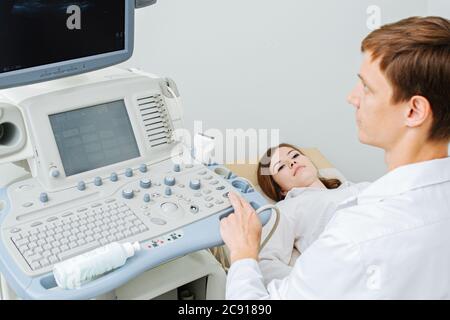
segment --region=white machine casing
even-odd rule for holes
[[[160,78],[135,70],[125,70],[114,67],[82,75],[1,91],[1,111],[0,125],[8,116],[8,122],[15,126],[12,139],[1,140],[10,146],[0,144],[0,163],[27,161],[32,177],[21,178],[0,189],[0,227],[1,231],[0,254],[0,271],[19,296],[32,299],[80,299],[91,298],[118,288],[140,274],[163,263],[195,251],[223,244],[219,230],[220,218],[233,211],[227,195],[231,191],[240,192],[255,209],[267,203],[264,197],[251,188],[247,181],[241,179],[225,168],[213,163],[205,165],[191,157],[191,150],[186,148],[176,131],[183,128],[183,117],[178,91],[174,82],[167,78]],[[67,174],[50,119],[54,115],[106,104],[123,100],[139,153],[138,157],[85,171]],[[143,250],[129,261],[126,266],[87,285],[80,290],[55,290],[56,285],[51,274],[53,264],[69,258],[73,250],[76,254],[114,241],[140,241]],[[118,218],[131,234],[117,230],[114,220]],[[260,214],[263,225],[270,219],[270,210]],[[87,225],[96,235],[87,235]],[[88,241],[101,233],[106,235]],[[81,181],[84,188],[78,188]]]
[[[174,130],[182,127],[182,114],[178,99],[172,96],[164,96],[162,87],[168,85],[166,80],[149,75],[112,67],[108,69],[74,77],[7,90],[2,93],[11,102],[4,113],[14,111],[16,130],[24,128],[22,121],[26,123],[27,131],[20,131],[20,137],[26,137],[23,149],[2,160],[2,162],[27,160],[33,177],[10,184],[7,192],[11,202],[10,214],[5,220],[2,226],[3,230],[49,216],[106,197],[113,197],[116,192],[124,187],[123,182],[116,184],[106,182],[112,172],[117,173],[119,179],[124,176],[124,168],[132,168],[135,176],[133,180],[139,181],[138,168],[142,163],[150,167],[155,164],[164,167],[160,173],[168,172],[172,163],[160,164],[178,152],[176,148],[182,149],[180,143],[172,139]],[[80,109],[117,100],[124,100],[139,150],[140,157],[67,177],[58,150],[49,121],[49,115]],[[158,107],[158,119],[164,123],[164,133],[155,135],[151,127],[146,126],[150,119],[140,110],[150,107]],[[85,181],[87,189],[81,192],[76,189],[78,181]],[[104,182],[100,188],[95,187],[93,180],[99,176]],[[49,202],[41,203],[39,199],[41,193],[48,193]],[[10,235],[2,231],[3,241],[7,242]],[[51,175],[52,170],[58,170],[59,174],[56,178]],[[13,250],[12,254],[20,261],[20,256]],[[29,272],[30,275],[36,275],[42,272]],[[18,116],[19,112],[23,114],[23,120]]]
[[[156,146],[149,141],[154,138],[144,136],[146,120],[140,113],[139,104],[145,103],[154,94],[162,93],[161,86],[167,85],[164,80],[152,75],[130,71],[114,67],[69,78],[0,91],[0,97],[4,96],[4,101],[10,101],[9,108],[17,108],[23,114],[23,120],[18,119],[17,126],[22,135],[26,136],[26,142],[20,150],[9,157],[0,157],[0,163],[7,163],[16,161],[27,160],[30,167],[32,176],[38,179],[47,191],[56,191],[71,187],[76,181],[87,180],[93,177],[92,172],[87,172],[66,178],[58,151],[49,122],[49,115],[92,106],[94,101],[99,104],[124,99],[128,114],[141,121],[131,121],[141,155],[141,157],[126,162],[105,167],[101,171],[95,170],[95,176],[111,173],[114,169],[149,162],[157,162],[167,157],[167,148],[173,148],[171,133],[176,129],[183,127],[181,105],[177,105],[174,96],[163,96],[163,107],[161,115],[167,123],[166,143],[161,146]],[[53,169],[58,169],[62,174],[56,179],[52,178],[49,171]],[[25,122],[27,132],[22,132],[20,125],[20,121]],[[5,148],[0,145],[0,152]]]

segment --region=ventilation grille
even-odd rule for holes
[[[151,147],[154,147],[171,143],[172,129],[164,102],[160,94],[156,94],[136,99],[139,108],[148,141]]]

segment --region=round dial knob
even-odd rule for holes
[[[164,183],[168,186],[174,186],[176,181],[175,182],[175,178],[171,176],[166,177],[164,179]]]
[[[128,199],[132,199],[134,196],[134,191],[131,189],[126,189],[122,191],[122,194],[123,198]]]
[[[86,189],[86,185],[84,181],[79,181],[77,185],[77,189],[80,191],[82,191]]]
[[[151,198],[149,194],[147,192],[145,195],[144,193],[143,200],[143,201],[148,203],[149,202],[151,201]]]
[[[102,178],[100,177],[95,177],[94,182],[95,186],[101,186],[102,184]]]
[[[147,172],[147,165],[145,164],[141,164],[139,168],[140,172],[144,173]]]
[[[200,180],[196,179],[194,179],[190,181],[190,188],[194,190],[199,190],[201,185]]]
[[[199,212],[199,208],[198,206],[193,204],[193,206],[192,204],[189,209],[193,214],[194,212],[194,214]]]
[[[166,187],[165,191],[165,195],[169,196],[172,195],[172,189],[170,187]]]
[[[133,170],[131,168],[127,168],[125,171],[125,176],[128,177],[132,177],[133,175]]]
[[[174,203],[170,202],[166,202],[166,203],[161,204],[161,209],[165,212],[173,212],[177,210],[178,208],[178,206]]]
[[[150,179],[142,179],[140,182],[140,187],[146,189],[150,188],[152,184]]]
[[[49,173],[51,177],[56,178],[60,176],[60,171],[58,169],[54,168],[52,168]]]
[[[175,164],[173,169],[175,173],[176,172],[180,172],[181,170],[181,168],[179,164]]]
[[[42,203],[44,203],[48,202],[49,198],[48,200],[48,194],[44,192],[40,194],[40,198],[39,198]]]
[[[117,173],[113,172],[114,173],[111,173],[110,177],[110,181],[114,182],[118,181],[118,177]]]

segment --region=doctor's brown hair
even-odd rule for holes
[[[278,184],[274,180],[272,175],[269,173],[269,169],[272,156],[276,150],[282,147],[286,147],[291,148],[295,150],[304,155],[304,153],[297,147],[286,143],[282,143],[277,146],[267,150],[259,162],[257,170],[257,180],[260,187],[265,194],[271,199],[278,202],[284,199],[285,197],[282,193],[282,191]],[[319,180],[325,185],[327,189],[335,189],[339,187],[342,183],[339,179],[327,179],[319,176]]]
[[[429,133],[429,140],[436,141],[450,141],[450,20],[440,17],[411,17],[395,23],[385,25],[369,34],[362,42],[362,52],[367,52],[371,54],[374,61],[379,59],[381,70],[387,78],[393,88],[392,103],[406,102],[415,95],[424,97],[430,102],[433,118],[432,126]]]

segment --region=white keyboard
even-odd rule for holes
[[[57,216],[52,216],[44,222],[36,222],[29,231],[17,232],[11,239],[32,270],[36,271],[103,245],[116,241],[120,241],[147,231],[148,227],[130,209],[126,204],[111,199],[109,203],[97,203],[87,207],[82,207],[74,211],[69,211]]]

